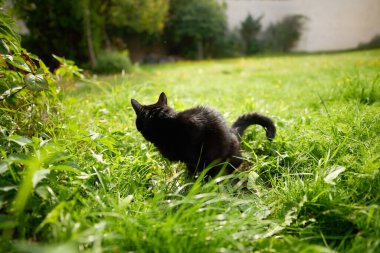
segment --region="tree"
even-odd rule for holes
[[[45,0],[15,0],[15,9],[18,14],[25,22],[30,32],[23,40],[26,47],[31,48],[53,67],[51,53],[71,59],[81,63],[88,62],[93,69],[96,64],[97,54],[105,48],[109,49],[111,47],[106,28],[108,24],[116,25],[120,27],[130,28],[139,32],[146,31],[150,33],[156,33],[162,31],[168,8],[168,0],[67,0],[63,1]]]
[[[171,39],[171,43],[184,49],[189,51],[189,48],[195,48],[197,58],[202,59],[207,51],[207,47],[211,47],[216,38],[220,36],[223,36],[226,28],[226,23],[225,6],[220,4],[218,0],[171,0],[170,5],[169,16],[167,24],[167,34]]]
[[[244,53],[248,55],[253,54],[259,52],[260,48],[259,41],[257,37],[258,35],[261,30],[261,22],[262,16],[257,18],[253,18],[250,13],[242,23],[241,22],[240,34],[244,44]]]
[[[30,49],[37,53],[50,67],[55,67],[56,62],[52,59],[52,54],[66,57],[79,62],[84,62],[88,57],[85,41],[83,39],[84,32],[82,6],[80,1],[68,0],[64,1],[44,0],[15,0],[15,9],[17,14],[25,23],[30,33],[23,37],[23,46]]]
[[[83,0],[82,3],[84,27],[85,39],[87,43],[88,55],[90,65],[93,70],[95,68],[97,63],[95,50],[94,48],[92,26],[93,28],[93,22],[91,22],[91,9],[89,0]]]
[[[152,34],[162,32],[168,8],[168,0],[91,0],[82,0],[83,17],[85,30],[85,39],[87,43],[90,63],[93,69],[96,67],[97,55],[101,49],[99,48],[104,48],[108,51],[110,51],[112,46],[106,29],[107,25],[112,25],[124,29],[128,28],[140,33],[145,32]],[[97,39],[95,33],[99,34]]]
[[[121,27],[128,27],[137,32],[146,32],[150,34],[161,32],[163,30],[169,6],[169,0],[113,0],[111,6],[107,14],[108,15],[110,24]]]

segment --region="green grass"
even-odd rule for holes
[[[380,252],[380,50],[333,54],[264,57],[216,61],[193,62],[141,67],[129,75],[100,77],[95,84],[77,83],[75,89],[63,95],[63,111],[53,127],[46,130],[51,138],[46,144],[37,139],[24,145],[29,156],[20,161],[27,168],[22,178],[15,175],[12,167],[1,175],[12,179],[8,185],[20,185],[21,193],[14,190],[2,191],[6,193],[14,191],[13,203],[1,201],[2,205],[13,205],[13,216],[1,215],[4,248],[18,252],[127,252]],[[134,124],[135,116],[130,104],[130,97],[144,103],[156,102],[160,91],[165,91],[171,106],[180,111],[196,105],[210,106],[221,112],[230,123],[243,113],[257,111],[274,119],[278,128],[278,135],[272,143],[266,141],[264,131],[258,127],[251,127],[245,133],[242,146],[246,159],[244,172],[210,181],[188,177],[184,164],[168,162],[137,131]],[[18,145],[14,140],[9,145]]]

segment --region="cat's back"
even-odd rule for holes
[[[214,109],[202,106],[198,106],[181,112],[177,115],[178,120],[187,125],[192,125],[203,128],[208,126],[213,127],[219,126],[222,127],[227,127],[227,125],[224,119],[220,113],[215,110]]]

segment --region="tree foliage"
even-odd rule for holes
[[[169,18],[167,24],[168,35],[171,39],[172,43],[176,46],[182,47],[184,50],[188,50],[188,47],[196,49],[198,59],[203,58],[205,53],[207,53],[208,49],[215,41],[218,37],[223,36],[226,28],[226,22],[225,7],[215,0],[172,0],[170,3]]]
[[[242,23],[241,22],[240,34],[243,41],[244,47],[244,53],[248,55],[253,54],[259,52],[260,48],[260,44],[258,38],[258,36],[260,32],[262,27],[261,22],[262,16],[254,19],[250,13]]]
[[[108,13],[111,25],[128,27],[138,32],[146,32],[152,34],[163,31],[165,20],[169,6],[169,0],[138,0],[140,1],[132,0],[122,0],[118,1],[112,1],[112,5]]]
[[[15,10],[19,17],[23,19],[29,31],[29,33],[23,37],[23,44],[26,48],[33,49],[49,66],[58,67],[51,55],[54,54],[72,59],[79,62],[85,62],[88,58],[85,41],[83,38],[84,31],[82,7],[82,2],[70,0],[65,1],[43,0],[15,0]]]
[[[15,8],[16,12],[25,22],[30,33],[24,37],[25,46],[34,50],[53,67],[51,53],[69,58],[81,63],[87,62],[91,63],[91,67],[95,67],[97,55],[105,48],[109,49],[111,47],[109,37],[107,31],[107,25],[115,25],[135,30],[141,32],[157,33],[162,31],[168,8],[168,0],[124,0],[120,1],[112,0],[68,0],[64,1],[44,0],[15,0]]]
[[[32,49],[51,67],[58,67],[51,54],[72,59],[80,64],[96,69],[98,58],[114,50],[125,50],[130,42],[129,46],[137,41],[148,44],[164,47],[170,54],[188,58],[222,57],[241,54],[249,55],[265,51],[288,51],[292,49],[300,37],[305,19],[298,15],[292,16],[271,25],[262,33],[261,17],[253,17],[249,14],[236,32],[227,30],[226,6],[223,1],[217,0],[70,0],[63,1],[42,0],[14,0],[16,13],[25,22],[30,34],[23,36],[23,46]],[[138,48],[144,51],[147,45]]]
[[[303,30],[306,19],[306,17],[301,15],[294,15],[286,17],[282,20],[278,22],[270,24],[266,31],[264,35],[264,42],[267,49],[271,51],[282,52],[287,52],[291,50],[296,44],[300,38],[302,34],[302,30]]]

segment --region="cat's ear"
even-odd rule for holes
[[[162,92],[159,97],[157,104],[166,105],[167,105],[167,98],[164,92]]]
[[[137,101],[135,99],[131,99],[131,103],[133,108],[137,115],[138,113],[139,115],[139,113],[142,109],[142,105]]]

